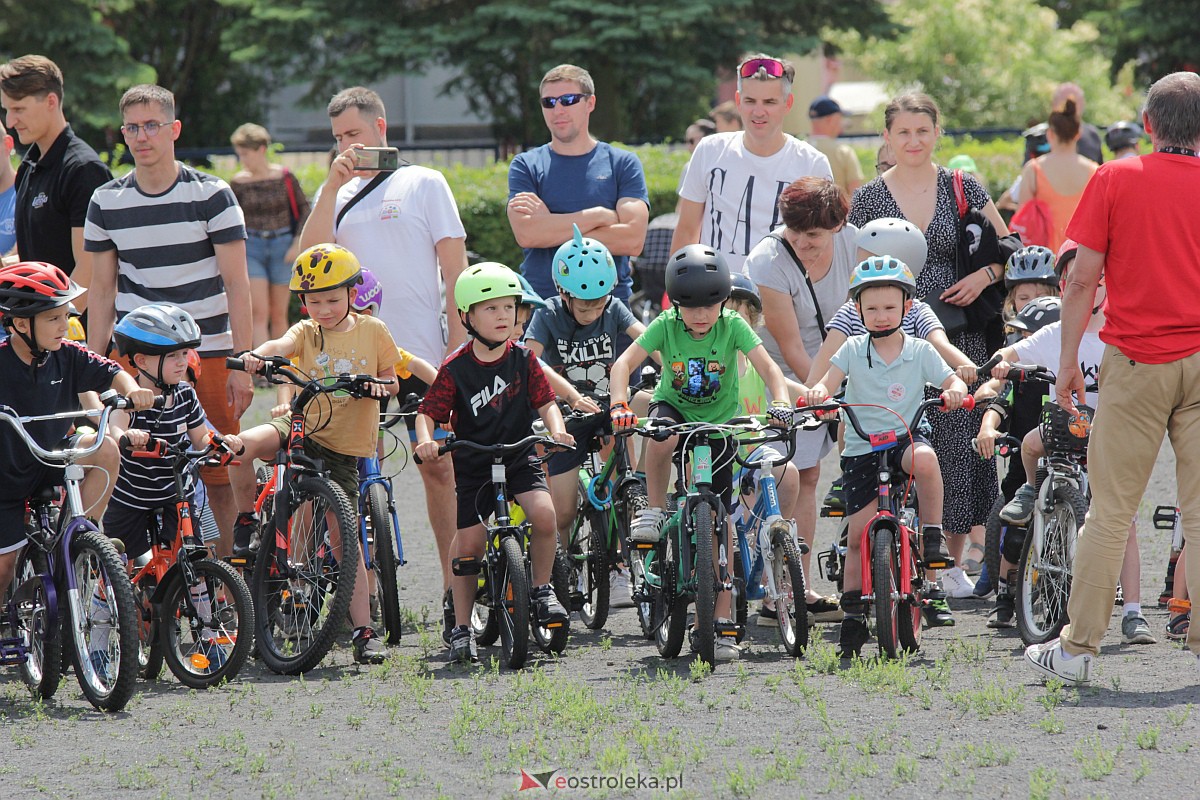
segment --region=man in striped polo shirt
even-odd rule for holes
[[[100,353],[108,352],[116,319],[150,302],[172,303],[189,312],[201,328],[201,371],[195,388],[212,425],[222,433],[239,433],[238,420],[254,397],[250,375],[225,369],[224,357],[251,348],[251,314],[243,214],[226,182],[175,161],[175,142],[181,131],[172,92],[155,85],[139,85],[128,90],[121,99],[122,131],[134,160],[135,170],[98,188],[92,197],[84,230],[86,251],[93,253],[93,275],[89,295],[88,346]],[[229,555],[235,508],[225,468],[202,473],[222,536],[217,554]]]

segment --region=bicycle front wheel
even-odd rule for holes
[[[55,694],[62,672],[62,638],[60,631],[63,618],[55,613],[59,621],[51,625],[49,599],[44,585],[40,576],[49,574],[47,554],[28,543],[17,560],[12,588],[13,593],[26,584],[26,595],[15,605],[16,633],[28,653],[26,659],[19,669],[23,680],[36,697],[47,700]]]
[[[155,680],[161,672],[164,657],[158,625],[151,599],[154,593],[154,587],[149,583],[147,578],[133,585],[135,601],[138,611],[139,659],[139,677],[148,680]]]
[[[696,652],[703,661],[715,667],[715,621],[714,617],[717,576],[713,570],[714,531],[713,510],[707,501],[700,501],[695,504],[692,514],[692,528],[695,540],[695,636]]]
[[[71,546],[71,568],[74,572],[78,595],[71,599],[72,619],[73,662],[80,687],[91,704],[99,710],[116,711],[122,710],[132,696],[139,667],[138,615],[132,586],[124,564],[109,539],[94,530],[80,530],[73,535]]]
[[[1007,579],[1007,576],[1001,575],[1001,548],[1005,524],[999,517],[999,513],[1007,501],[1002,494],[997,498],[989,512],[985,525],[984,561],[993,586],[998,586],[998,581],[1002,578]]]
[[[911,585],[904,590],[910,595],[899,601],[897,626],[900,644],[905,651],[914,653],[919,650],[922,632],[922,618],[924,579],[924,574],[917,562],[918,540],[916,532],[904,527],[902,535],[909,536],[909,551],[908,562],[911,579]]]
[[[520,669],[525,663],[528,653],[529,624],[530,616],[529,587],[523,551],[514,535],[502,538],[499,561],[496,570],[497,580],[493,583],[499,615],[499,631],[502,648],[504,665],[511,669]]]
[[[164,592],[160,630],[167,666],[181,683],[191,688],[204,689],[236,676],[243,665],[253,645],[254,613],[249,589],[235,569],[224,562],[206,558],[191,563],[197,578],[195,585],[186,586],[182,571],[175,572]]]
[[[376,577],[376,587],[387,643],[395,645],[401,641],[401,613],[397,572],[400,566],[396,546],[397,531],[393,527],[387,500],[387,490],[380,483],[373,483],[367,489],[367,520],[370,525],[374,540],[373,567]]]
[[[316,667],[328,652],[345,623],[356,576],[356,561],[359,557],[355,516],[342,489],[323,477],[306,476],[295,483],[295,504],[288,522],[287,541],[279,543],[269,520],[265,524],[265,535],[255,565],[252,594],[258,651],[267,667],[279,674],[300,674]]]
[[[889,658],[895,658],[899,650],[899,626],[900,606],[898,597],[900,580],[897,553],[896,531],[891,526],[877,525],[872,532],[870,539],[872,543],[872,560],[871,564],[877,636],[881,654]]]
[[[787,653],[794,657],[800,657],[807,645],[809,636],[806,596],[806,584],[803,572],[800,552],[792,536],[791,527],[786,522],[779,524],[770,531],[773,557],[770,566],[775,587],[778,594],[775,603],[781,640]]]
[[[1067,620],[1067,607],[1072,577],[1072,567],[1078,530],[1087,512],[1087,501],[1075,487],[1065,484],[1054,488],[1051,509],[1046,515],[1040,532],[1032,528],[1026,534],[1018,567],[1018,601],[1016,605],[1016,618],[1019,635],[1027,645],[1043,643],[1058,637]]]

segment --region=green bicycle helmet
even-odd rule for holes
[[[465,315],[474,304],[498,297],[512,296],[521,299],[523,293],[518,274],[506,266],[496,262],[484,262],[469,267],[460,274],[455,285],[455,299],[458,310]]]
[[[614,259],[606,246],[597,240],[583,237],[577,225],[573,225],[573,238],[559,247],[554,256],[552,274],[556,287],[568,295],[583,300],[600,299],[610,294],[616,285],[617,273]]]
[[[860,262],[853,271],[849,286],[850,297],[856,302],[864,289],[874,286],[895,286],[903,290],[908,298],[914,297],[917,282],[908,266],[893,256],[884,256],[873,256]]]

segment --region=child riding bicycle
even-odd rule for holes
[[[757,334],[737,313],[725,307],[732,290],[730,272],[720,252],[703,245],[688,245],[669,257],[666,274],[667,295],[673,307],[664,311],[612,365],[610,378],[611,414],[615,428],[631,427],[637,419],[628,402],[630,373],[652,353],[660,353],[664,369],[650,406],[650,416],[675,423],[694,422],[724,423],[739,413],[739,383],[736,356],[743,352],[765,383],[773,399],[768,412],[774,425],[789,426],[793,415],[784,376],[768,354]],[[666,493],[673,455],[679,436],[648,442],[645,469],[649,504],[633,522],[630,537],[633,542],[656,542],[661,538]],[[721,496],[727,512],[732,502],[732,443],[723,438],[713,439],[713,490]],[[715,619],[718,624],[731,624],[731,592],[723,588],[716,596]],[[733,660],[741,655],[733,637],[718,637],[714,651],[717,660]],[[731,553],[731,523],[724,533],[725,553]]]
[[[855,267],[849,291],[868,334],[851,336],[833,356],[828,372],[810,388],[806,400],[809,405],[820,405],[846,380],[845,402],[864,407],[857,411],[862,426],[868,433],[890,434],[890,442],[901,442],[888,453],[892,469],[915,476],[922,519],[923,561],[929,570],[953,566],[942,534],[943,484],[938,459],[931,446],[915,431],[907,432],[904,427],[922,402],[924,384],[933,382],[943,388],[947,411],[961,407],[967,388],[929,343],[903,333],[900,321],[910,312],[917,283],[908,267],[893,257],[871,257]],[[859,654],[868,637],[862,593],[862,581],[858,531],[863,530],[875,512],[878,459],[871,444],[848,431],[842,461],[849,532],[841,606],[845,615],[840,628],[840,655],[845,659]]]
[[[352,312],[351,305],[362,270],[354,254],[339,245],[321,244],[307,249],[296,260],[289,289],[304,302],[310,318],[293,325],[280,339],[270,340],[241,356],[247,372],[258,372],[262,366],[261,357],[282,356],[290,358],[301,372],[313,378],[332,377],[341,374],[368,374],[392,383],[370,385],[371,397],[332,396],[330,403],[314,403],[307,409],[305,453],[323,460],[333,480],[356,508],[359,483],[358,458],[372,456],[376,452],[379,421],[379,398],[397,393],[395,366],[401,356],[384,322]],[[254,517],[254,459],[270,460],[289,438],[290,418],[278,417],[241,434],[245,452],[239,465],[230,468],[239,514],[235,529],[234,555],[248,553],[251,535],[258,524]],[[385,659],[384,646],[371,624],[368,581],[363,560],[359,558],[350,609],[355,662],[380,663]]]
[[[85,291],[56,266],[41,262],[19,262],[0,269],[0,321],[11,336],[0,345],[0,403],[10,407],[19,415],[46,414],[80,408],[80,393],[103,392],[111,388],[128,397],[139,411],[151,407],[154,392],[141,387],[115,362],[88,350],[84,345],[68,341],[68,304]],[[62,485],[62,470],[42,465],[7,427],[0,431],[0,475],[5,476],[0,489],[0,588],[9,586],[18,554],[25,543],[26,500],[40,488]],[[106,443],[92,456],[79,462],[98,469],[89,469],[82,483],[82,501],[87,513],[98,519],[105,511],[120,461],[115,439],[106,434]],[[55,448],[70,433],[70,419],[29,425],[30,432],[44,448]],[[77,447],[88,447],[94,440],[94,434],[78,434]]]
[[[537,360],[529,351],[510,340],[522,291],[517,274],[504,265],[488,262],[470,267],[460,274],[455,287],[456,304],[470,339],[442,364],[420,407],[416,422],[417,439],[416,456],[424,460],[441,458],[434,437],[435,424],[451,423],[457,437],[481,444],[516,443],[529,434],[535,413],[541,417],[554,441],[570,446],[575,440],[567,433],[553,394]],[[455,626],[450,635],[451,661],[476,662],[477,652],[470,620],[478,585],[476,574],[485,549],[483,521],[492,514],[496,502],[485,490],[491,486],[491,459],[464,449],[453,452],[457,499],[457,531],[453,548]],[[554,510],[540,466],[530,462],[531,449],[505,458],[507,481],[515,500],[520,503],[531,525],[530,552],[535,613],[539,625],[566,623],[568,616],[549,583],[556,549]]]

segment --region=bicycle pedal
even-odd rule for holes
[[[570,596],[570,601],[569,605],[571,611],[581,611],[585,603],[585,599],[582,594],[574,593]]]
[[[820,516],[826,518],[841,518],[845,517],[845,510],[837,508],[823,507],[820,512]]]
[[[733,638],[737,639],[744,636],[745,626],[734,623],[727,624],[721,623],[714,623],[714,631],[716,636],[721,637]]]
[[[799,552],[802,556],[808,554],[811,550],[810,546],[804,541],[799,541]]]
[[[547,629],[555,629],[562,628],[565,623],[560,621],[556,621],[552,622],[549,622],[541,626]]]
[[[645,542],[631,542],[633,549],[638,550],[643,550],[648,551],[654,549],[657,543]]]
[[[927,569],[939,570],[946,569],[952,569],[955,565],[955,560],[952,558],[948,559],[932,560],[925,562],[923,566]]]

